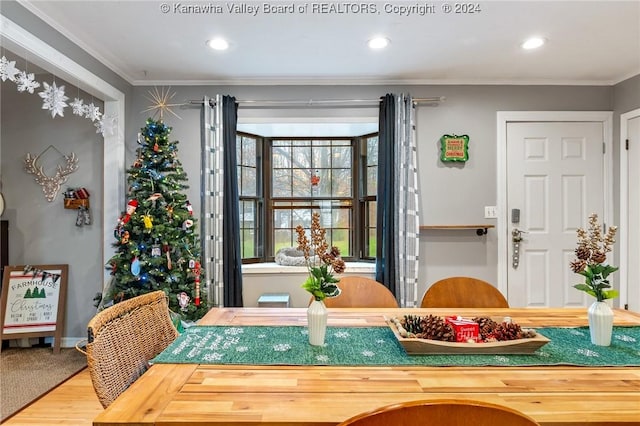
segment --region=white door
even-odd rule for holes
[[[510,305],[518,307],[556,307],[585,306],[588,302],[588,296],[572,287],[582,278],[571,271],[569,265],[574,255],[577,228],[585,228],[589,213],[596,213],[603,219],[604,205],[604,164],[603,145],[605,129],[602,122],[508,122],[506,126],[506,157],[508,233],[508,254],[507,293]],[[514,228],[524,231],[519,249],[519,261],[517,265],[513,262],[514,248],[510,238]],[[513,209],[519,209],[519,218],[512,216]]]
[[[636,311],[640,311],[640,194],[640,153],[640,110],[638,110],[636,116],[626,121],[627,127],[626,141],[628,141],[627,158],[628,186],[628,211],[626,219],[628,232],[626,234],[625,238],[621,239],[621,245],[626,239],[627,247],[627,257],[626,262],[628,269],[626,280],[627,286],[627,298],[621,302],[627,303],[630,310]],[[624,201],[620,203],[624,206]]]

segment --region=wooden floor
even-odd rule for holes
[[[87,368],[80,372],[10,418],[1,424],[14,426],[21,425],[58,425],[81,426],[91,426],[93,419],[104,410],[96,397]]]

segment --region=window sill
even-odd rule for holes
[[[279,265],[274,262],[270,263],[262,263],[246,264],[242,265],[242,271],[243,275],[256,274],[305,274],[308,272],[306,267],[294,266],[287,266]],[[355,262],[346,262],[345,274],[375,274],[376,267],[375,263]]]

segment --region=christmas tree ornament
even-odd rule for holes
[[[145,229],[151,229],[153,226],[153,218],[149,215],[148,214],[143,216],[143,221]]]
[[[34,73],[28,73],[24,71],[21,71],[16,78],[17,89],[19,93],[25,91],[31,94],[33,94],[35,90],[40,87],[40,83],[34,80]]]
[[[157,142],[155,142],[153,149],[154,152],[158,152],[159,150],[159,146]]]
[[[195,298],[194,302],[196,306],[200,306],[200,271],[201,273],[200,267],[200,263],[196,261],[194,266],[195,282]]]
[[[121,241],[120,239],[121,244],[128,244],[130,237],[130,235],[129,231],[124,231],[122,234]]]
[[[195,268],[196,263],[195,259],[189,259],[188,263],[188,267],[191,269]]]
[[[186,219],[183,223],[182,228],[183,230],[187,230],[192,227],[194,222],[190,219]]]
[[[135,212],[138,206],[138,201],[136,200],[129,200],[129,201],[126,208],[126,212],[119,220],[119,224],[122,225],[126,224],[130,221],[131,217]]]
[[[188,199],[186,202],[186,208],[190,215],[191,216],[193,216],[193,208]]]
[[[153,194],[147,198],[147,201],[151,201],[152,203],[152,207],[155,209],[157,207],[156,203],[158,199],[163,198],[162,194],[160,193],[155,193]]]
[[[155,244],[152,246],[151,255],[153,257],[157,257],[161,256],[161,248],[159,244]]]
[[[165,253],[167,260],[167,269],[170,270],[172,269],[172,263],[169,251],[166,251]]]
[[[182,311],[186,311],[190,300],[190,298],[187,294],[185,291],[181,292],[177,295],[178,303]]]
[[[131,263],[131,273],[135,276],[139,276],[141,271],[141,266],[138,257],[134,257]]]
[[[38,93],[43,100],[42,108],[50,111],[52,118],[55,118],[56,115],[63,117],[64,108],[69,105],[65,102],[69,99],[65,94],[65,85],[58,87],[54,81],[51,86],[46,82],[43,83],[44,90]]]

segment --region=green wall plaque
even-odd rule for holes
[[[468,159],[468,151],[469,135],[445,135],[440,139],[441,145],[441,161],[446,162],[466,162]]]

